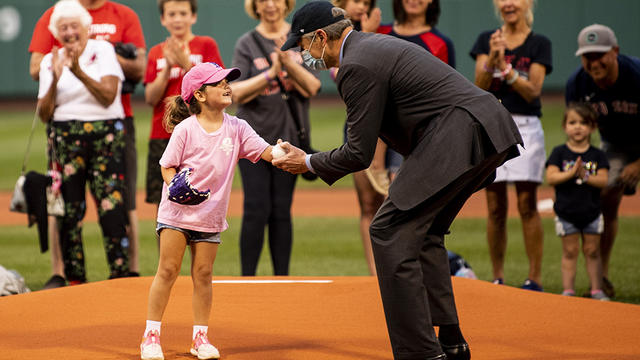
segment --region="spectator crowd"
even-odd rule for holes
[[[196,65],[211,62],[225,67],[215,38],[191,33],[197,18],[198,0],[158,0],[159,20],[169,36],[148,50],[138,16],[129,7],[110,0],[61,0],[42,15],[35,27],[30,45],[30,75],[39,82],[38,115],[46,123],[50,171],[61,175],[60,192],[65,201],[65,216],[49,218],[52,275],[45,288],[86,282],[82,237],[86,184],[96,202],[111,278],[139,275],[139,233],[135,199],[137,164],[136,137],[131,96],[138,82],[144,85],[144,101],[153,108],[146,169],[146,202],[159,206],[166,183],[159,163],[172,136],[164,124],[166,99],[181,94],[183,76]],[[614,30],[600,23],[586,26],[577,35],[576,54],[582,65],[566,78],[566,112],[562,124],[568,140],[546,155],[544,134],[540,123],[544,79],[552,70],[552,37],[534,31],[534,0],[492,0],[500,25],[480,33],[468,54],[475,60],[474,85],[494,95],[510,113],[523,139],[520,155],[496,169],[496,179],[486,187],[487,219],[486,234],[494,284],[505,284],[504,266],[507,243],[506,219],[508,183],[514,184],[529,269],[521,288],[542,291],[542,261],[544,232],[537,208],[537,189],[545,180],[556,189],[556,229],[563,242],[563,295],[574,295],[575,262],[581,247],[586,260],[592,290],[586,296],[607,300],[616,294],[609,276],[611,254],[618,228],[618,211],[622,197],[635,194],[640,175],[640,146],[635,137],[640,131],[640,59],[621,53]],[[300,49],[280,50],[291,28],[285,17],[295,9],[295,0],[245,0],[245,13],[259,23],[237,39],[232,63],[241,73],[230,85],[232,99],[238,106],[237,114],[271,145],[282,139],[301,147],[300,128],[309,129],[309,100],[320,91],[319,62],[307,62]],[[238,164],[244,189],[244,209],[240,234],[241,274],[254,276],[266,236],[275,275],[288,275],[292,244],[291,207],[297,176],[270,165],[270,161],[241,159]],[[453,41],[436,28],[441,10],[439,0],[392,1],[393,23],[381,24],[381,13],[374,0],[334,0],[333,4],[344,9],[357,31],[384,34],[405,40],[425,50],[453,68],[457,67]],[[370,273],[376,274],[369,227],[406,159],[380,139],[369,168],[353,174],[361,212],[360,232]],[[598,131],[602,142],[600,149],[589,144],[590,135]],[[339,68],[332,68],[332,78],[339,77]]]

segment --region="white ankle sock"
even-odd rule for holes
[[[146,320],[146,328],[144,332],[144,336],[146,336],[147,335],[149,331],[157,331],[158,333],[158,335],[160,335],[161,327],[161,322],[159,321]]]
[[[203,331],[205,334],[206,335],[208,331],[208,326],[193,325],[193,332],[192,339],[195,339],[196,335],[199,331]]]

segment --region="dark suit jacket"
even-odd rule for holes
[[[337,149],[312,155],[310,164],[321,179],[330,184],[347,174],[367,168],[372,160],[378,137],[406,158],[390,190],[390,200],[401,210],[411,209],[430,197],[491,154],[504,152],[522,140],[510,114],[493,95],[477,87],[452,68],[417,45],[387,35],[353,32],[345,40],[343,57],[336,80],[339,92],[347,107],[347,142]],[[518,155],[516,150],[510,158]]]

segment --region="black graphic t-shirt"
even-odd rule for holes
[[[579,228],[583,228],[587,225],[592,222],[600,215],[601,211],[600,195],[601,189],[594,187],[583,182],[578,179],[572,179],[555,186],[556,199],[554,205],[554,210],[559,217],[574,224]],[[583,163],[585,170],[591,175],[595,175],[599,169],[608,169],[609,165],[605,153],[601,150],[592,146],[584,153],[576,153],[571,150],[564,144],[554,148],[547,161],[546,166],[553,165],[557,166],[561,171],[567,171],[574,165],[577,158],[580,157]]]
[[[518,72],[520,77],[528,80],[530,67],[532,63],[538,63],[545,67],[547,76],[552,70],[551,41],[546,37],[531,31],[522,45],[514,49],[506,49],[505,54],[505,61],[511,64],[514,70]],[[522,97],[509,85],[498,78],[494,78],[492,83],[488,91],[495,95],[502,103],[508,111],[513,114],[542,116],[540,99],[538,98],[529,103]],[[489,40],[495,29],[481,33],[478,37],[469,55],[475,60],[479,54],[484,54],[488,55],[490,51]]]

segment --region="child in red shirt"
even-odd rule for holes
[[[144,82],[145,86],[145,102],[154,107],[150,135],[146,177],[146,202],[159,205],[161,198],[163,179],[160,172],[159,161],[168,143],[170,135],[163,127],[162,121],[165,111],[164,100],[170,96],[179,95],[183,76],[192,66],[205,62],[215,62],[224,67],[216,41],[211,37],[194,35],[191,30],[192,26],[197,20],[197,0],[161,0],[159,6],[161,23],[169,33],[169,37],[163,42],[152,47],[149,52]]]

